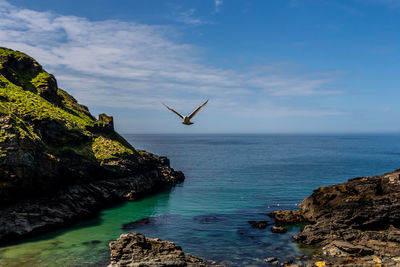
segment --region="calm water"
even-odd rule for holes
[[[281,260],[309,252],[308,248],[299,248],[290,238],[299,229],[293,226],[286,235],[272,234],[268,228],[263,230],[251,229],[248,220],[268,220],[266,213],[278,209],[295,209],[299,202],[319,186],[342,182],[354,176],[368,176],[392,171],[400,167],[400,135],[339,135],[335,136],[287,135],[124,135],[135,147],[170,157],[173,168],[182,170],[186,176],[186,181],[171,190],[139,201],[126,203],[104,211],[98,218],[75,225],[69,228],[48,234],[14,245],[0,248],[0,266],[105,266],[109,261],[108,241],[115,239],[123,232],[121,225],[146,217],[154,217],[150,224],[139,226],[133,230],[149,236],[174,241],[183,247],[186,252],[202,257],[216,260],[228,266],[266,266],[262,259],[275,255]]]

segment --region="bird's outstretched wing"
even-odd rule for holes
[[[208,100],[200,106],[189,115],[189,119],[191,119],[196,115],[199,110],[207,104],[209,100]]]
[[[184,117],[179,113],[173,109],[167,106],[166,104],[162,103],[166,108],[173,112],[181,118],[184,119]]]

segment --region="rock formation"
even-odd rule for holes
[[[0,242],[4,242],[61,226],[95,214],[102,207],[118,201],[134,199],[164,187],[173,185],[184,180],[183,174],[170,168],[169,160],[134,148],[114,130],[112,117],[102,114],[97,121],[85,106],[81,105],[65,91],[57,87],[57,82],[53,75],[47,73],[37,61],[25,54],[5,48],[0,48]]]
[[[148,238],[138,233],[131,233],[127,234],[122,234],[117,240],[110,243],[111,257],[110,255],[111,263],[109,267],[129,266],[134,267],[144,266],[161,267],[204,267],[209,266],[206,261],[183,252],[180,246],[175,245],[173,242],[163,241],[157,238],[155,239]]]
[[[305,244],[321,246],[323,254],[336,260],[346,260],[348,264],[375,264],[379,263],[396,265],[400,263],[400,169],[395,172],[373,177],[362,177],[351,179],[347,182],[341,184],[317,188],[313,194],[302,201],[298,211],[277,211],[270,214],[280,224],[303,222],[310,222],[300,233],[294,236],[295,240]],[[354,259],[349,262],[349,257]]]

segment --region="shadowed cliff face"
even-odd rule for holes
[[[0,240],[15,238],[51,227],[55,227],[94,213],[103,205],[124,199],[131,199],[166,185],[172,185],[183,180],[183,174],[170,168],[168,159],[137,150],[113,130],[113,117],[101,114],[98,121],[93,117],[85,106],[81,105],[65,91],[57,88],[57,82],[53,75],[49,74],[32,58],[22,53],[5,48],[0,48],[0,221]]]

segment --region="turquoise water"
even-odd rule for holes
[[[149,236],[174,241],[183,247],[186,252],[202,257],[216,260],[228,266],[265,266],[263,259],[272,255],[284,260],[295,256],[309,253],[308,248],[299,248],[290,238],[300,228],[290,227],[288,234],[280,235],[271,233],[269,229],[252,229],[247,220],[268,220],[266,213],[278,209],[295,209],[300,202],[319,186],[342,182],[352,177],[379,174],[392,171],[400,167],[400,135],[324,135],[320,136],[304,135],[124,135],[135,147],[170,157],[173,168],[182,170],[186,177],[185,182],[166,192],[136,201],[125,203],[103,211],[99,217],[77,224],[65,229],[47,234],[9,246],[0,248],[0,266],[105,266],[109,261],[108,241],[115,239],[123,232],[136,231]],[[135,229],[123,230],[121,225],[147,217],[153,218],[149,224],[137,225]]]

